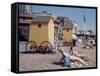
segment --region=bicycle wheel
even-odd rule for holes
[[[43,53],[51,53],[52,51],[52,47],[51,43],[47,41],[43,41],[40,45],[40,51]]]
[[[33,41],[28,41],[26,44],[25,48],[27,53],[35,53],[37,50],[37,46],[35,42]]]

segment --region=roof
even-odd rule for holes
[[[32,22],[32,24],[48,24],[48,23],[51,18],[50,16],[36,16],[38,17],[33,17]]]
[[[74,27],[73,23],[64,22],[64,25],[63,27],[64,29],[67,28],[65,29],[69,28],[73,28]]]
[[[51,18],[52,17],[44,16],[40,16],[38,17],[34,17],[32,20],[32,22],[48,22]]]
[[[62,22],[63,29],[68,29],[69,28],[70,29],[74,27],[73,22],[67,17],[58,17],[58,21],[59,19],[61,23]]]

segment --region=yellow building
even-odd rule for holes
[[[74,25],[71,23],[65,23],[63,30],[63,38],[62,36],[63,40],[63,43],[72,43],[73,35],[73,33],[75,33]]]
[[[74,28],[70,28],[68,29],[64,29],[63,32],[63,40],[66,42],[71,42],[73,38],[72,36],[74,32]]]
[[[29,41],[34,41],[39,47],[40,45],[43,41],[47,41],[51,43],[52,46],[54,46],[54,23],[51,17],[41,16],[43,17],[34,17],[32,20],[32,22],[30,26],[29,35]]]

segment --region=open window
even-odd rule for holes
[[[18,34],[19,41],[28,41],[29,33],[29,25],[24,24],[20,24],[22,25],[19,25],[19,36]]]
[[[41,28],[41,24],[38,24],[38,27]]]

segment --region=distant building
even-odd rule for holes
[[[66,46],[67,44],[68,43],[72,43],[73,35],[75,32],[75,30],[74,25],[72,21],[66,17],[58,17],[58,18],[62,23],[63,31],[61,32],[63,32],[62,36],[63,42]]]
[[[32,5],[21,5],[20,3],[19,8],[19,14],[32,14]]]
[[[29,31],[29,25],[30,25],[32,21],[32,17],[24,16],[19,16],[19,31],[18,38],[19,36],[19,41],[28,41]]]

